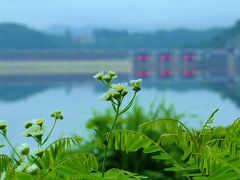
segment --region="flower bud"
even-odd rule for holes
[[[0,130],[5,130],[7,127],[7,123],[4,121],[0,121]]]
[[[108,91],[106,92],[108,93],[103,94],[101,98],[100,99],[104,101],[111,101],[112,99],[112,95],[110,90]]]
[[[107,82],[111,82],[112,78],[110,75],[104,75],[103,77],[103,81],[104,80]]]
[[[24,137],[32,137],[32,136],[29,130],[26,131],[26,132],[21,135]]]
[[[44,119],[39,119],[35,121],[36,124],[42,126],[44,122]]]
[[[54,111],[51,115],[51,117],[53,117],[57,119],[61,119],[60,120],[64,119],[64,117],[61,113],[61,111]]]
[[[102,71],[93,76],[95,79],[99,80],[103,80],[104,74],[104,72]]]
[[[32,165],[28,167],[27,166],[26,172],[32,175],[36,175],[38,172],[38,166],[35,164]]]
[[[116,72],[112,71],[109,71],[108,74],[112,77],[116,76]]]
[[[20,172],[24,172],[28,167],[29,166],[28,162],[24,161],[16,168],[16,171]]]
[[[131,88],[127,87],[123,89],[125,90],[122,91],[122,95],[124,96],[128,94],[130,90],[130,89]]]
[[[34,154],[39,157],[42,157],[43,153],[44,155],[44,150],[43,149],[39,149],[37,150],[36,150]]]
[[[128,85],[127,83],[119,83],[117,84],[113,84],[111,85],[112,89],[113,89],[118,92],[122,92]]]
[[[137,79],[139,80],[132,80],[129,82],[133,85],[133,89],[136,93],[137,92],[141,90],[141,87],[142,79]]]
[[[32,120],[25,122],[25,129],[27,129],[33,125],[34,123],[34,121]]]
[[[111,96],[116,99],[117,99],[122,95],[120,93],[113,89],[110,89]]]
[[[17,148],[17,152],[21,154],[22,155],[28,155],[30,150],[30,148],[28,144],[24,143],[22,144],[20,144]]]

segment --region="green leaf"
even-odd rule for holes
[[[99,130],[94,128],[95,131],[97,135],[101,140],[104,145],[106,145],[107,144],[107,140],[106,135],[105,137],[103,132]]]
[[[152,159],[164,160],[168,160],[172,159],[168,156],[170,155],[164,154],[160,154],[162,155],[158,155],[152,156]]]

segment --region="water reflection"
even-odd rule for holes
[[[94,108],[101,111],[108,107],[108,103],[99,100],[99,96],[105,91],[104,87],[93,81],[89,82],[68,84],[48,84],[44,83],[40,84],[2,84],[0,87],[0,119],[8,121],[9,127],[8,131],[10,138],[15,140],[15,142],[22,142],[27,140],[17,136],[24,132],[23,123],[28,120],[40,118],[44,118],[48,119],[47,124],[49,128],[53,122],[49,116],[53,110],[57,109],[62,110],[65,117],[65,119],[57,124],[56,130],[53,135],[52,139],[59,137],[64,132],[75,132],[84,137],[88,136],[89,132],[85,129],[85,125],[88,119],[92,117],[92,109]],[[239,116],[240,108],[240,99],[237,92],[237,86],[221,84],[204,84],[184,82],[161,82],[145,81],[142,90],[139,94],[139,103],[148,109],[151,102],[154,101],[157,105],[164,98],[168,106],[173,102],[178,113],[185,112],[189,114],[196,114],[199,118],[189,118],[183,119],[190,126],[199,127],[199,121],[205,121],[208,117],[216,108],[220,108],[220,110],[216,116],[215,124],[220,125],[228,125],[232,123],[234,119]]]

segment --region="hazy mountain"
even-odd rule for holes
[[[48,27],[42,30],[44,31],[44,32],[55,35],[63,35],[67,32],[65,31],[69,31],[74,35],[80,35],[87,34],[91,34],[95,28],[96,27],[78,27],[63,25],[53,25]]]
[[[97,29],[85,28],[85,29],[66,26],[53,26],[48,31],[49,33],[39,31],[23,25],[8,23],[0,24],[0,49],[74,49],[111,49],[115,50],[120,49],[148,49],[171,48],[217,48],[232,47],[230,48],[240,47],[240,20],[234,26],[227,28],[217,28],[205,30],[190,30],[186,29],[166,30],[160,30],[153,32],[131,32],[124,30]]]
[[[67,37],[63,36],[50,35],[28,27],[24,25],[15,24],[11,23],[3,23],[1,24],[0,25],[0,49],[37,49],[58,48],[66,48],[71,46],[70,42]]]
[[[234,26],[228,28],[224,28],[218,35],[213,37],[206,40],[204,46],[209,47],[214,47],[219,48],[223,47],[232,48],[240,48],[240,20],[236,22]]]

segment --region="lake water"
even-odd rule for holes
[[[75,132],[82,137],[87,137],[91,133],[85,129],[85,125],[88,119],[92,117],[92,110],[94,108],[102,112],[109,106],[108,102],[100,101],[99,98],[104,91],[104,87],[99,85],[101,83],[93,81],[95,82],[89,82],[70,84],[26,84],[2,84],[0,87],[0,120],[4,120],[8,122],[8,135],[14,144],[22,142],[32,143],[32,140],[20,136],[24,131],[24,122],[28,120],[42,118],[47,119],[47,126],[50,127],[54,120],[50,118],[50,114],[55,110],[61,110],[65,118],[63,121],[59,121],[53,134],[52,140],[55,139],[61,135],[68,135],[73,132]],[[167,104],[167,105],[174,104],[177,112],[186,112],[189,114],[194,114],[198,116],[198,118],[187,118],[183,120],[188,123],[189,126],[199,126],[199,121],[206,121],[209,116],[216,108],[221,108],[220,109],[215,118],[215,125],[230,125],[240,114],[239,99],[224,91],[219,91],[206,84],[191,83],[181,82],[177,83],[173,82],[163,83],[146,81],[138,95],[139,103],[148,109],[150,103],[154,100],[157,105],[164,98]],[[0,145],[2,140],[0,136]]]

